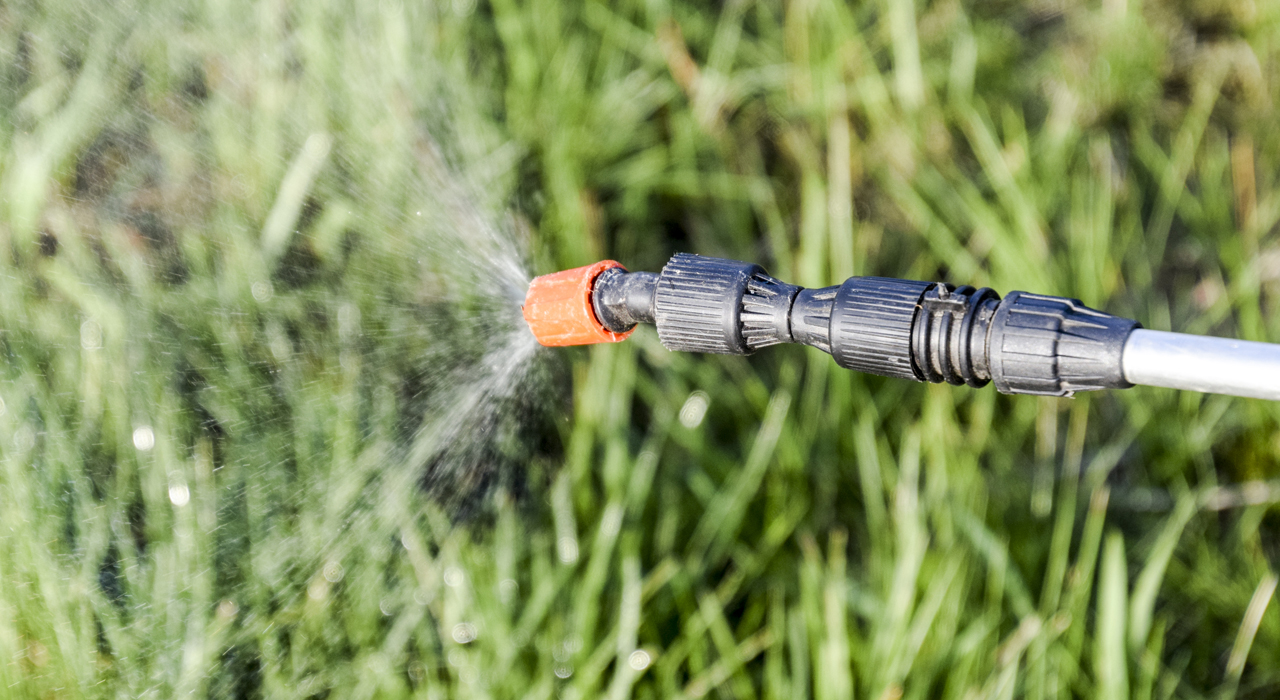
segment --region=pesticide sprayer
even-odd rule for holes
[[[1002,298],[993,289],[876,277],[851,277],[840,285],[811,290],[780,282],[755,264],[682,253],[673,256],[660,273],[629,272],[614,260],[534,278],[522,312],[537,341],[548,347],[623,341],[639,323],[655,324],[660,341],[668,350],[743,355],[779,343],[800,343],[826,351],[843,368],[902,379],[981,387],[992,381],[1001,393],[1068,396],[1078,391],[1127,388],[1136,384],[1280,400],[1280,345],[1146,330],[1138,322],[1094,310],[1073,299],[1014,291]]]

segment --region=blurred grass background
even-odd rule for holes
[[[441,224],[416,221],[440,206],[441,171],[468,183],[478,220],[496,222],[538,274],[607,257],[654,271],[676,250],[759,261],[778,277],[813,287],[872,273],[1067,295],[1157,328],[1280,342],[1280,131],[1276,130],[1280,6],[1259,0],[906,0],[755,2],[464,0],[120,2],[0,1],[0,457],[0,684],[6,697],[345,697],[1122,698],[1274,697],[1280,690],[1280,614],[1275,607],[1280,409],[1269,403],[1144,388],[1058,401],[847,374],[818,351],[778,347],[751,359],[668,355],[649,329],[616,346],[542,353],[499,439],[470,459],[487,471],[467,514],[411,485],[422,468],[403,452],[450,377],[480,357],[498,313],[435,248]]]

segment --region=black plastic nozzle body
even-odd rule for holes
[[[1077,300],[1015,291],[1002,298],[991,289],[875,277],[853,277],[838,286],[811,290],[779,282],[755,264],[677,253],[659,274],[608,271],[597,280],[592,301],[601,324],[620,333],[639,323],[655,323],[662,345],[674,351],[744,354],[777,343],[800,343],[827,351],[843,368],[904,379],[980,387],[992,381],[1002,393],[1069,396],[1077,391],[1129,387],[1120,363],[1124,344],[1137,322],[1090,309]]]

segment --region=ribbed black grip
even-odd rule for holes
[[[828,351],[842,368],[897,378],[980,386],[990,381],[1003,393],[1069,396],[1076,391],[1130,386],[1123,376],[1121,358],[1125,341],[1138,323],[1094,310],[1073,299],[1014,292],[1003,300],[993,290],[928,282],[875,277],[852,277],[838,287],[808,290],[779,282],[754,264],[681,253],[672,257],[656,280],[641,273],[617,273],[599,282],[598,315],[621,327],[648,320],[650,299],[660,340],[668,350],[744,355],[758,348],[791,341]]]
[[[1141,326],[1135,321],[1110,315],[1087,307],[1075,299],[1015,292],[1010,293],[1000,304],[992,321],[988,341],[989,362],[993,382],[1000,392],[1070,397],[1075,391],[1130,387],[1130,383],[1124,379],[1121,360],[1124,344],[1132,330]]]
[[[655,296],[655,320],[660,341],[668,350],[728,354],[745,354],[749,350],[741,332],[741,301],[751,277],[764,271],[758,265],[682,253],[672,257],[664,267],[659,279]]]
[[[933,283],[874,277],[852,277],[840,286],[831,312],[830,341],[831,353],[840,366],[852,370],[906,379],[923,380],[912,361],[912,328],[921,298]]]

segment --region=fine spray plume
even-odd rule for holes
[[[416,479],[455,518],[465,519],[483,510],[484,500],[498,488],[517,495],[524,487],[523,467],[543,448],[538,438],[548,432],[538,419],[548,417],[543,392],[532,388],[548,382],[546,363],[537,363],[536,342],[516,311],[529,283],[518,224],[498,203],[485,201],[483,186],[449,163],[433,142],[423,141],[416,158],[423,183],[423,207],[410,213],[414,225],[425,229],[426,250],[419,263],[424,281],[422,331],[431,336],[426,356],[416,359],[422,369],[419,384],[406,389],[418,399],[423,417],[407,442],[403,488]]]
[[[1144,385],[1280,401],[1280,345],[1149,330],[1136,321],[1093,310],[1075,299],[1017,291],[1002,296],[992,289],[877,277],[851,277],[840,285],[810,290],[778,281],[755,264],[683,253],[674,255],[659,273],[630,272],[612,260],[533,279],[521,311],[533,335],[546,347],[623,341],[639,323],[655,325],[662,345],[671,351],[745,355],[770,345],[796,343],[821,349],[845,369],[908,380],[980,387],[992,382],[1001,393],[1067,397],[1077,392]]]

